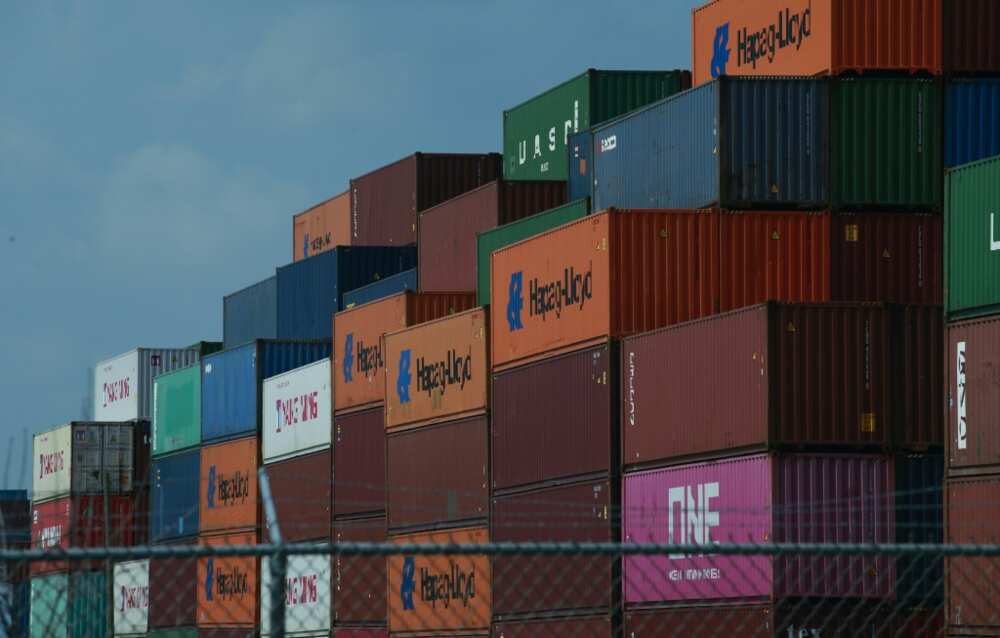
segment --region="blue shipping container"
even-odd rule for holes
[[[277,277],[273,276],[246,288],[226,296],[223,301],[223,347],[229,349],[256,339],[272,339],[277,337]]]
[[[279,268],[277,272],[278,284],[278,314],[277,335],[279,339],[330,339],[332,335],[332,317],[342,306],[344,293],[383,278],[416,267],[416,247],[350,246],[337,248]]]
[[[593,133],[589,130],[583,130],[570,136],[567,144],[569,156],[568,163],[568,201],[572,202],[587,197],[591,197],[593,141]]]
[[[344,293],[343,300],[344,309],[367,303],[409,290],[417,290],[417,269],[411,269],[381,279],[375,282]]]
[[[592,193],[594,211],[609,208],[699,208],[713,206],[736,209],[752,207],[798,208],[820,208],[829,202],[828,142],[829,138],[829,86],[825,80],[802,78],[739,78],[725,77],[635,111],[593,130]]]
[[[205,357],[202,363],[202,441],[206,443],[258,434],[261,420],[261,392],[263,379],[330,357],[333,341],[269,341],[261,340]]]
[[[944,518],[943,495],[944,459],[941,452],[898,455],[895,463],[896,479],[896,543],[940,544],[944,542]],[[900,602],[909,606],[939,606],[943,598],[944,566],[942,556],[902,557],[897,559],[897,597]]]
[[[947,82],[945,109],[945,167],[952,167],[995,156],[1000,154],[1000,79],[964,79]]]
[[[199,533],[199,492],[200,470],[200,450],[195,450],[153,460],[152,465],[152,483],[150,535],[152,541],[157,542],[195,536]]]
[[[11,625],[8,632],[9,638],[25,638],[29,637],[31,600],[30,591],[30,581],[14,583],[13,586],[11,612]]]

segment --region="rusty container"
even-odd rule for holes
[[[385,424],[388,429],[459,418],[484,412],[487,407],[488,369],[487,311],[484,307],[464,312],[385,335],[386,376],[385,399]]]
[[[494,638],[614,638],[613,624],[610,615],[599,616],[567,617],[555,619],[531,619],[501,622],[494,622],[491,635]]]
[[[199,627],[230,627],[235,628],[252,627],[257,624],[259,607],[258,574],[258,558],[251,556],[226,557],[216,556],[198,559],[198,576],[195,585],[197,589],[197,623]],[[199,537],[199,545],[217,546],[256,545],[256,532],[240,532],[240,533]]]
[[[996,557],[955,556],[946,559],[946,580],[947,622],[950,635],[961,636],[1000,636],[1000,609],[997,605],[999,586],[995,577]],[[968,544],[999,544],[1000,538],[1000,475],[947,479],[945,484],[946,530],[945,543]]]
[[[257,488],[257,469],[259,465],[259,453],[258,438],[253,437],[201,447],[201,467],[199,509],[201,533],[206,534],[222,531],[232,531],[257,528],[259,517],[259,502]]]
[[[336,555],[333,560],[334,625],[367,624],[387,623],[387,602],[386,557],[380,556]],[[338,542],[359,542],[382,543],[387,541],[386,520],[384,516],[334,522],[334,539]]]
[[[332,484],[334,517],[355,516],[385,512],[385,444],[384,409],[379,406],[368,410],[344,415],[335,414],[334,430]]]
[[[456,197],[420,213],[417,236],[419,289],[425,291],[475,290],[477,286],[476,255],[476,238],[478,233],[566,204],[566,181],[508,181],[498,180]]]
[[[385,359],[381,339],[384,334],[463,311],[475,306],[474,293],[467,292],[416,293],[408,291],[336,313],[333,319],[333,342],[334,408],[337,412],[382,402],[385,394]]]
[[[266,465],[266,469],[283,539],[287,542],[300,542],[330,538],[331,520],[331,454],[328,449]],[[268,528],[265,524],[263,531],[265,540],[270,539]]]
[[[350,191],[346,191],[293,216],[293,261],[297,261],[331,249],[339,245],[351,245],[350,220]]]
[[[1000,6],[993,0],[946,0],[944,4],[943,22],[945,67],[948,72],[955,75],[966,74],[995,74],[1000,72]]]
[[[946,347],[948,407],[947,411],[948,433],[946,438],[947,472],[951,476],[1000,472],[1000,357],[1000,316],[991,316],[948,324]]]

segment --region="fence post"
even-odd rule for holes
[[[114,627],[114,610],[115,606],[114,595],[114,571],[112,559],[108,555],[105,559],[104,569],[106,581],[105,586],[106,605],[105,610],[105,618],[107,625],[107,631],[106,636],[111,637],[115,636]],[[103,490],[103,542],[105,550],[111,546],[110,482],[111,478],[108,473],[104,473]]]
[[[269,564],[271,587],[270,595],[271,599],[270,617],[271,636],[275,638],[285,638],[285,613],[287,558],[285,553],[277,516],[265,468],[260,467],[258,473],[260,492],[263,503],[267,526],[271,543],[277,547],[270,559]]]

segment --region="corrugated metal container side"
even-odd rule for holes
[[[44,609],[47,613],[32,613],[30,621],[30,638],[68,638],[69,614],[68,610],[70,583],[69,574],[54,574],[31,578],[31,609],[35,610]]]
[[[265,464],[329,448],[331,440],[333,407],[332,396],[332,370],[330,360],[326,359],[309,364],[264,380],[262,388],[262,459]]]
[[[946,444],[949,477],[964,474],[983,474],[1000,472],[1000,429],[996,426],[1000,419],[1000,386],[997,382],[997,371],[1000,367],[1000,316],[992,316],[947,324],[946,350],[948,409],[947,413],[948,429]]]
[[[109,635],[107,623],[108,596],[109,590],[106,574],[101,572],[75,572],[70,575],[69,606],[69,635],[73,638],[103,638]]]
[[[173,628],[151,629],[147,635],[149,638],[198,638],[199,633],[197,627],[171,627]],[[192,589],[192,594],[195,592]]]
[[[946,561],[946,589],[947,621],[951,635],[973,635],[994,636],[1000,634],[1000,616],[996,603],[995,557],[949,557]],[[1000,544],[1000,501],[996,498],[1000,489],[1000,475],[947,479],[945,483],[946,529],[945,543],[970,544]]]
[[[158,542],[197,535],[199,531],[199,505],[200,449],[154,460],[152,464],[151,473],[152,487],[150,533],[151,541]]]
[[[372,409],[346,415],[335,414],[334,423],[333,466],[333,508],[335,517],[380,513],[385,511],[385,440],[384,409],[380,406]]]
[[[614,476],[619,466],[618,427],[616,408],[617,350],[611,343],[597,347],[543,360],[493,375],[491,413],[491,459],[492,489],[499,491],[560,479],[593,475]]]
[[[493,624],[491,636],[495,638],[613,638],[616,634],[612,629],[612,619],[608,616],[589,616],[585,617],[570,617],[554,619],[521,620],[517,621],[497,622]]]
[[[1000,156],[949,170],[946,179],[945,233],[946,309],[950,321],[980,315],[996,314],[1000,308],[1000,234],[997,230],[1000,220],[995,219],[1000,211]],[[989,238],[983,231],[989,227]]]
[[[335,628],[331,635],[334,638],[388,638],[388,630],[383,627],[357,627],[355,628],[342,627]]]
[[[505,621],[515,614],[580,610],[614,610],[621,596],[619,561],[610,557],[560,555],[543,558],[526,555],[496,555],[493,559],[494,614],[497,621]],[[521,494],[494,498],[491,522],[491,539],[497,543],[559,542],[596,543],[618,542],[620,538],[615,511],[619,499],[619,483],[599,480],[538,490]],[[572,586],[562,587],[547,586],[560,575],[571,575]]]
[[[509,182],[497,180],[424,211],[419,216],[417,237],[419,285],[421,291],[442,291],[473,290],[476,286],[476,237],[479,233],[566,203],[566,184],[562,182],[540,181]]]
[[[219,556],[198,559],[198,577],[195,584],[197,591],[197,623],[199,627],[210,627],[253,628],[258,622],[259,591],[258,586],[258,558],[253,556]],[[200,536],[199,545],[218,546],[256,545],[256,532]]]
[[[52,430],[34,435],[32,461],[33,471],[32,486],[33,502],[40,502],[72,495],[88,494],[99,495],[107,489],[113,494],[128,494],[140,486],[137,480],[138,473],[148,467],[142,458],[144,449],[148,455],[148,442],[144,444],[140,437],[144,430],[143,422],[71,422]]]
[[[634,109],[689,88],[692,80],[688,71],[610,71],[589,69],[585,72],[503,112],[504,178],[508,180],[544,180],[565,181],[567,177],[567,139],[570,134],[585,130]]]
[[[334,248],[351,244],[350,219],[350,191],[345,191],[293,216],[292,253],[294,262]]]
[[[329,357],[333,345],[328,341],[285,341],[259,340],[245,345],[208,356],[202,363],[202,440],[206,443],[258,434],[261,422],[262,380]]]
[[[334,624],[383,624],[387,622],[387,559],[383,556],[337,555],[333,556]],[[334,522],[334,537],[337,542],[361,542],[384,543],[387,539],[385,516]]]
[[[332,600],[331,595],[331,555],[294,555],[288,557],[286,567],[285,612],[284,635],[289,637],[316,636],[328,637],[331,627]],[[261,558],[261,595],[260,636],[273,635],[270,619],[271,609],[271,599],[274,593],[271,588],[270,559],[266,556]]]
[[[108,511],[110,526],[106,544],[105,539],[105,500],[103,496],[75,496],[33,504],[31,528],[31,549],[101,548],[106,546],[119,547],[129,547],[146,542],[146,530],[139,524],[143,519],[136,510],[132,498],[128,496],[111,496]],[[101,567],[102,561],[35,561],[30,564],[31,574],[38,574],[67,569],[79,570]]]
[[[503,158],[498,154],[431,154],[418,152],[350,181],[352,246],[404,246],[416,243],[417,213],[494,180],[501,176]]]
[[[200,462],[199,532],[203,534],[222,531],[232,531],[246,529],[256,529],[259,521],[259,509],[257,485],[257,472],[260,452],[257,438],[251,437],[202,447]]]
[[[198,348],[173,349],[138,348],[129,352],[96,364],[94,371],[93,415],[94,421],[125,421],[152,418],[153,380],[155,376],[197,363],[201,354]]]
[[[893,427],[893,440],[897,449],[920,452],[931,450],[939,453],[945,445],[946,417],[946,384],[944,320],[941,306],[909,306],[897,309],[892,332],[893,344],[892,376],[896,393],[892,402],[898,409]]]
[[[113,568],[114,580],[113,623],[115,636],[134,635],[144,636],[148,629],[149,595],[149,559],[116,563]]]
[[[198,572],[196,558],[150,558],[150,588],[149,625],[150,629],[192,626],[197,622],[196,613],[197,608]],[[182,541],[168,544],[174,546],[197,545],[197,538],[190,538]]]
[[[476,239],[477,247],[477,305],[488,306],[491,302],[491,255],[493,251],[555,228],[569,222],[585,217],[590,211],[589,199],[583,198],[569,203],[478,234]]]
[[[278,268],[278,308],[277,335],[279,339],[331,339],[332,316],[343,308],[343,293],[387,276],[411,269],[416,265],[416,249],[411,247],[349,246],[334,249],[300,261]]]
[[[223,302],[223,344],[225,349],[231,349],[256,339],[277,339],[278,289],[277,276],[273,275],[255,284],[224,297]]]
[[[331,510],[331,454],[329,449],[265,465],[283,539],[287,542],[299,542],[330,538]],[[263,528],[263,537],[265,541],[269,540],[269,525]]]
[[[257,632],[255,627],[232,628],[222,627],[198,627],[197,632],[198,638],[257,638]]]
[[[946,70],[952,74],[975,73],[993,73],[1000,72],[1000,7],[992,0],[951,0],[944,3],[944,50]]]
[[[926,629],[919,623],[914,633],[894,633],[894,619],[884,617],[887,612],[878,609],[870,603],[842,600],[832,603],[815,603],[796,601],[751,605],[726,603],[717,605],[700,604],[696,606],[633,610],[626,610],[624,616],[624,635],[630,638],[671,638],[681,632],[685,635],[700,636],[738,636],[742,638],[778,638],[816,636],[835,638],[852,638],[863,636],[870,638],[894,638],[902,636],[929,638],[940,634],[924,633]]]
[[[944,542],[943,480],[945,471],[943,453],[936,452],[924,454],[897,454],[895,462],[896,516],[896,543],[939,544]],[[897,557],[897,571],[896,594],[898,604],[915,607],[938,607],[942,604],[944,592],[944,565],[942,557],[929,555],[920,557],[904,556]]]
[[[418,285],[416,267],[380,279],[372,283],[348,291],[343,294],[343,310],[347,310],[363,304],[369,303],[400,293],[411,290],[416,292]]]
[[[887,543],[895,537],[894,469],[892,456],[841,454],[758,455],[627,474],[623,481],[623,538],[626,543],[645,544],[737,542],[760,543]],[[775,556],[627,556],[622,560],[625,604],[720,600],[771,600],[782,597],[891,599],[895,592],[895,564],[892,556],[821,556],[785,555]],[[706,569],[718,570],[718,577],[710,581],[673,579],[671,573]],[[697,517],[689,503],[696,503]],[[679,504],[681,514],[672,515]]]
[[[945,91],[945,167],[952,167],[1000,155],[1000,79],[965,79],[947,81]]]
[[[489,514],[489,495],[488,418],[484,416],[420,428],[389,435],[386,441],[387,492],[386,501],[388,528],[394,532],[465,524],[472,525],[487,519]]]
[[[831,87],[831,198],[833,206],[838,209],[874,206],[939,211],[943,200],[943,86],[940,80],[887,78],[835,79]]]
[[[201,366],[197,364],[176,371],[160,375],[154,379],[152,429],[152,455],[157,456],[179,451],[199,445],[201,441]]]
[[[568,149],[568,164],[567,197],[570,202],[591,197],[593,183],[594,137],[591,129],[586,129],[569,136],[567,143]]]

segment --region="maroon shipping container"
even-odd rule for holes
[[[950,632],[954,635],[1000,635],[1000,584],[997,580],[997,557],[951,557],[946,559],[946,580],[947,620]],[[945,543],[970,544],[1000,544],[1000,475],[945,480],[946,530]]]
[[[476,290],[477,286],[477,233],[524,218],[539,212],[562,205],[566,199],[566,182],[538,181],[512,182],[497,180],[444,202],[421,213],[419,217],[417,238],[419,290],[426,291]]]
[[[329,449],[265,465],[283,539],[287,542],[300,542],[310,540],[327,540],[331,534],[331,454]],[[264,541],[269,540],[268,526],[264,525]]]
[[[948,475],[1000,473],[1000,317],[993,316],[948,324],[946,343],[947,360],[948,424],[947,445]]]
[[[929,634],[897,634],[892,619],[886,617],[886,610],[845,600],[837,603],[818,605],[800,601],[755,605],[724,604],[626,611],[624,618],[624,635],[629,638],[672,638],[676,636],[719,636],[747,638],[829,637],[846,638],[885,638],[901,636],[929,636]]]
[[[385,512],[385,444],[384,409],[381,405],[376,408],[334,417],[333,470],[333,512],[335,518]]]
[[[204,627],[198,627],[198,638],[256,638],[257,634],[254,628],[226,628]]]
[[[88,496],[76,495],[34,504],[32,508],[31,531],[31,549],[49,550],[77,548],[130,547],[146,540],[145,530],[138,527],[145,518],[137,516],[133,496],[111,496],[108,517],[110,528],[105,534],[105,500],[103,496]],[[83,570],[100,567],[102,561],[76,561],[71,564],[66,561],[36,561],[31,564],[31,574],[39,574],[68,569]]]
[[[613,609],[620,598],[620,561],[609,557],[571,556],[496,555],[493,561],[493,601],[495,618],[506,621],[509,615],[543,612]],[[599,480],[537,490],[493,499],[490,537],[493,542],[619,542],[613,519],[615,504],[619,503],[617,482]]]
[[[388,630],[384,627],[357,627],[355,628],[347,627],[334,628],[332,634],[333,638],[388,638]]]
[[[198,564],[197,558],[159,558],[155,557],[150,559],[149,576],[149,629],[194,626],[197,620]],[[174,547],[198,545],[198,538],[193,538],[171,543],[158,545],[162,547]]]
[[[387,559],[383,556],[354,556],[336,555],[333,560],[333,573],[334,624],[387,623]],[[334,526],[334,538],[336,542],[366,542],[379,543],[387,541],[386,520],[384,516],[346,521],[335,521]]]
[[[386,500],[388,526],[394,533],[445,527],[482,525],[489,512],[488,417],[481,416],[435,425],[424,426],[388,436],[386,442],[387,491]]]
[[[587,616],[585,617],[569,617],[554,619],[535,619],[501,622],[493,623],[491,638],[612,638],[615,634],[612,628],[612,619],[608,616]]]
[[[379,245],[400,246],[414,244],[416,240],[417,213],[498,178],[502,171],[502,157],[498,154],[436,154],[416,153],[350,181],[351,201],[351,245]]]
[[[944,338],[944,314],[940,306],[906,306],[895,308],[892,332],[893,338],[893,398],[897,412],[895,416],[893,440],[896,447],[909,451],[941,450],[946,438],[945,430],[946,392]]]
[[[944,60],[946,71],[955,74],[990,73],[1000,72],[1000,4],[994,0],[946,0],[943,4],[944,14],[943,26],[944,34]]]

